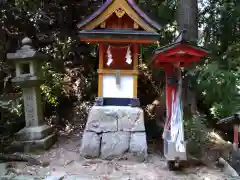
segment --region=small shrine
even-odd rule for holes
[[[85,20],[78,24],[80,41],[97,44],[99,48],[98,89],[98,97],[95,104],[89,113],[88,120],[82,142],[81,152],[84,156],[95,157],[100,157],[106,159],[110,159],[116,156],[120,156],[127,152],[133,153],[146,158],[147,151],[147,147],[143,111],[139,106],[138,94],[137,90],[138,82],[138,70],[140,45],[156,43],[159,38],[158,30],[162,27],[152,20],[137,6],[133,0],[107,0],[100,8]]]
[[[233,146],[234,150],[239,150],[238,145],[239,147],[239,140],[240,124],[240,112],[236,112],[238,113],[234,113],[232,116],[225,118],[222,119],[217,122],[217,125],[220,125],[220,129],[224,130],[226,133],[226,131],[230,131],[229,128],[230,127],[232,126],[233,128]]]
[[[51,147],[55,142],[56,136],[53,132],[52,127],[44,124],[44,119],[42,109],[41,97],[40,86],[44,81],[44,80],[41,74],[41,62],[47,59],[48,57],[41,53],[36,51],[32,46],[32,40],[27,37],[22,40],[22,47],[14,53],[7,54],[7,58],[15,63],[16,67],[16,77],[12,81],[22,88],[23,93],[25,122],[25,127],[16,134],[16,138],[12,145],[12,147],[14,150],[27,152],[32,151],[39,149],[45,150]]]
[[[232,116],[222,119],[217,122],[218,127],[229,135],[231,131],[230,128],[232,128],[233,136],[233,144],[229,142],[229,145],[231,145],[233,149],[232,150],[230,155],[229,153],[227,157],[230,165],[232,167],[238,172],[240,171],[240,156],[239,151],[240,153],[239,145],[239,141],[240,123],[240,112],[237,112],[232,115]]]
[[[178,167],[180,160],[186,160],[186,145],[184,139],[183,115],[182,100],[182,69],[194,63],[195,62],[199,62],[201,58],[207,56],[208,52],[204,49],[186,40],[185,37],[186,30],[183,30],[179,35],[174,42],[169,45],[156,49],[154,53],[152,64],[154,67],[161,68],[165,70],[166,78],[166,103],[167,115],[165,123],[164,131],[163,135],[164,145],[164,154],[168,161],[169,169],[173,170]]]

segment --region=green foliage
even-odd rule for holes
[[[42,70],[45,78],[46,79],[45,83],[41,86],[42,91],[44,95],[44,97],[47,101],[49,103],[53,105],[53,106],[57,106],[59,103],[58,98],[62,96],[60,95],[63,95],[63,82],[64,74],[60,73],[57,72],[56,69],[53,68],[52,63],[48,62],[46,62],[43,66]]]
[[[17,115],[15,116],[19,116],[23,114],[23,107],[22,98],[20,98],[16,100],[2,101],[0,99],[0,110],[2,109],[11,113],[12,114]]]
[[[164,26],[167,24],[172,24],[173,20],[174,22],[175,20],[176,4],[177,0],[139,0],[137,1],[141,8],[142,8],[154,19],[160,24],[163,26]]]
[[[200,156],[204,155],[202,154],[205,146],[208,142],[208,134],[207,129],[205,123],[205,117],[201,115],[199,116],[197,115],[192,117],[186,117],[184,120],[185,140],[186,138],[187,144],[187,150],[188,154],[200,157]]]
[[[211,61],[210,62],[202,65],[197,68],[192,70],[188,72],[188,75],[195,77],[196,81],[197,90],[199,94],[204,100],[203,104],[209,104],[210,108],[209,110],[215,118],[219,118],[227,116],[235,112],[240,108],[238,104],[240,96],[239,95],[239,75],[237,71],[230,69],[221,68],[217,62]]]
[[[35,11],[40,7],[41,3],[41,1],[39,0],[14,0],[14,4],[15,6],[24,10],[27,11],[32,10],[30,11]]]

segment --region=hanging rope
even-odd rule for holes
[[[132,45],[121,46],[117,46],[109,45],[110,48],[118,48],[116,49],[122,48],[126,48],[130,47],[131,49]]]
[[[122,48],[126,49],[127,47],[127,50],[125,58],[126,59],[125,62],[130,65],[131,63],[132,65],[132,57],[131,52],[131,48],[130,44],[129,46],[113,46],[109,45],[107,51],[107,55],[108,59],[106,64],[108,65],[106,66],[110,66],[113,62],[113,57],[111,51],[111,49],[124,49]]]

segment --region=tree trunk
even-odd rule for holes
[[[184,38],[189,41],[195,43],[197,43],[198,39],[198,21],[197,17],[198,11],[198,1],[196,0],[178,0],[177,11],[177,19],[179,32],[180,31],[185,29],[188,32],[184,33]],[[191,114],[197,114],[197,107],[196,98],[196,94],[189,89],[187,80],[184,81],[186,81],[185,92],[184,104],[185,104],[185,110],[190,110]],[[190,109],[186,108],[187,107],[189,107],[190,105]]]
[[[198,36],[198,25],[197,21],[198,7],[198,1],[196,0],[178,0],[177,15],[177,20],[179,28],[179,32],[180,31],[184,29],[188,31],[187,32],[185,35],[185,38],[189,41],[193,42],[197,42]]]

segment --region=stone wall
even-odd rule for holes
[[[147,158],[147,146],[145,129],[144,122],[144,114],[142,109],[133,107],[115,106],[93,106],[89,113],[88,118],[87,124],[83,135],[80,152],[83,156],[87,158],[100,158],[109,160],[115,158],[121,157],[126,154],[130,154],[136,157],[143,159]]]

